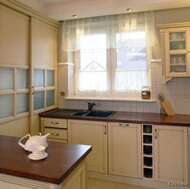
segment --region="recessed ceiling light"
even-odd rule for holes
[[[131,10],[133,9],[129,8],[125,10],[128,12],[133,11]]]

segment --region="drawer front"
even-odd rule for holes
[[[44,127],[49,126],[47,127],[61,128],[67,128],[67,119],[56,119],[48,118],[44,118]]]
[[[58,129],[48,128],[44,128],[44,130],[45,134],[49,133],[52,134],[47,137],[49,138],[56,139],[67,140],[67,130],[63,129]]]

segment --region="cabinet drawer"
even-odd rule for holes
[[[45,128],[44,130],[45,134],[49,133],[52,134],[47,137],[50,138],[55,139],[59,139],[66,140],[67,138],[67,130],[65,129],[57,129],[49,128]]]
[[[61,128],[67,128],[67,119],[56,119],[48,118],[44,118],[44,127],[49,126],[47,127]]]

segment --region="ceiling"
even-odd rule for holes
[[[37,7],[38,5],[38,12],[40,7],[42,11],[50,17],[54,19],[59,21],[64,20],[73,19],[73,15],[77,15],[77,18],[91,17],[96,16],[115,14],[126,13],[126,9],[131,8],[132,10],[131,12],[147,11],[152,10],[156,10],[176,8],[186,7],[190,7],[190,0],[31,0],[30,1],[30,5],[32,4],[33,8]],[[29,0],[28,1],[22,0],[26,4]],[[33,5],[31,2],[31,1],[33,2]]]

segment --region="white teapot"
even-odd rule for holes
[[[33,148],[36,146],[42,146],[46,147],[48,146],[47,141],[47,137],[51,134],[49,133],[43,136],[42,137],[40,132],[39,135],[32,136],[29,134],[28,134],[21,138],[18,142],[18,144],[26,150],[32,152]],[[20,142],[25,138],[28,137],[30,138],[26,141],[26,143],[24,144]]]

